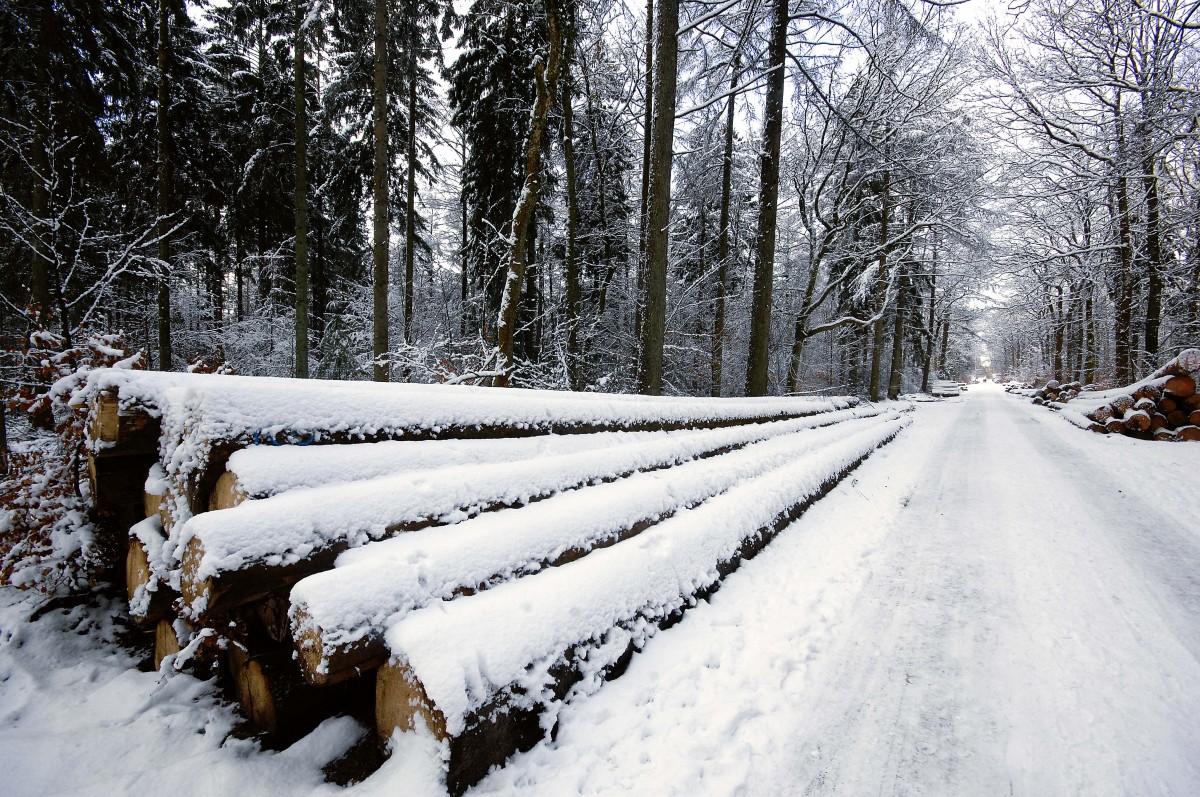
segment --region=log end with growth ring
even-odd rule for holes
[[[389,661],[378,668],[376,678],[376,723],[379,739],[388,740],[396,730],[406,732],[415,730],[421,722],[432,732],[439,742],[449,739],[445,717],[429,698],[419,681],[406,664],[398,661]]]

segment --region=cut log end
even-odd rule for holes
[[[1185,399],[1196,394],[1196,381],[1190,376],[1176,375],[1170,377],[1164,385],[1163,392],[1178,399]]]
[[[181,562],[181,589],[185,604],[194,611],[201,612],[208,608],[208,604],[211,592],[211,582],[207,579],[201,579],[197,577],[200,564],[204,556],[204,549],[202,541],[198,538],[192,538],[186,545],[184,555]]]
[[[418,723],[424,723],[439,741],[450,739],[445,718],[428,697],[423,687],[407,665],[400,662],[388,662],[378,668],[376,678],[376,726],[380,739],[388,740],[397,729],[404,732],[415,730]]]
[[[159,619],[156,629],[155,638],[154,665],[156,670],[160,668],[163,661],[167,656],[179,654],[182,648],[172,620],[168,618]]]
[[[1200,441],[1200,426],[1192,425],[1179,427],[1176,431],[1176,438],[1181,441],[1191,441],[1193,442]]]
[[[233,508],[247,499],[248,495],[239,485],[236,474],[230,471],[225,471],[218,479],[209,498],[209,511]]]

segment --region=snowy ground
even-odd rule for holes
[[[985,384],[958,399],[919,406],[914,424],[726,582],[716,595],[652,641],[623,677],[562,710],[558,738],[518,757],[475,788],[475,794],[1143,794],[1200,794],[1200,445],[1148,443],[1082,432],[1049,412]],[[95,609],[56,611],[31,624],[28,598],[0,592],[0,792],[11,795],[168,793],[173,795],[437,793],[429,742],[416,738],[368,781],[346,790],[322,783],[320,766],[349,746],[360,730],[351,719],[334,719],[286,752],[274,753],[228,736],[237,716],[205,683],[132,670],[136,657],[115,645],[113,626]]]

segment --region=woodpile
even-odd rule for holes
[[[370,385],[361,401],[334,383],[145,373],[100,383],[93,397],[89,466],[100,519],[127,528],[126,586],[132,620],[154,638],[154,666],[218,676],[268,741],[287,745],[339,710],[375,717],[380,744],[421,717],[450,747],[447,776],[452,791],[461,792],[499,762],[541,739],[543,704],[530,704],[514,684],[497,683],[487,705],[453,715],[453,700],[431,688],[419,645],[394,644],[389,634],[428,605],[463,607],[464,629],[485,616],[494,587],[544,583],[542,574],[566,570],[613,584],[600,553],[639,557],[633,541],[664,528],[679,509],[698,510],[756,484],[760,519],[729,511],[711,525],[726,547],[694,549],[718,581],[686,584],[674,602],[640,597],[620,624],[589,630],[569,646],[544,650],[559,659],[542,694],[562,697],[583,680],[616,675],[655,628],[670,624],[878,447],[906,425],[895,410],[858,406],[854,399],[668,400],[509,391],[415,391],[395,385],[404,400],[387,406],[390,394]],[[313,409],[286,418],[287,407],[317,407],[325,403],[341,407],[315,424]],[[593,645],[620,650],[610,666],[594,667]],[[219,402],[226,385],[243,394]],[[321,402],[324,385],[343,394]],[[791,467],[786,483],[773,475]],[[626,563],[621,574],[644,570]]]
[[[1200,379],[1200,349],[1186,349],[1144,380],[1123,388],[1074,396],[1062,391],[1055,400],[1047,398],[1043,401],[1055,409],[1066,409],[1062,406],[1072,398],[1070,409],[1079,417],[1078,424],[1092,431],[1105,434],[1120,434],[1144,440],[1171,441],[1200,441],[1200,395],[1196,392]]]
[[[1032,403],[1040,405],[1051,402],[1066,402],[1078,396],[1084,388],[1081,382],[1077,381],[1066,383],[1061,383],[1056,380],[1050,380],[1045,386],[1034,391],[1032,397]]]

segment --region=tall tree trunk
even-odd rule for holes
[[[655,45],[658,66],[654,74],[654,105],[646,238],[645,275],[638,384],[641,394],[661,395],[666,318],[666,287],[669,219],[677,84],[677,41],[679,0],[658,0]]]
[[[746,387],[746,396],[766,396],[768,384],[774,260],[775,256],[785,72],[784,68],[787,51],[788,0],[775,0],[773,5],[768,56],[768,75],[764,114],[764,131],[760,164],[759,210]]]
[[[927,349],[925,353],[922,373],[921,392],[928,392],[931,368],[936,347],[936,305],[937,251],[935,243],[933,261],[930,275],[929,290],[929,297],[928,320],[926,327]]]
[[[905,284],[907,278],[905,266],[901,263],[897,265],[897,294],[893,333],[891,359],[889,370],[888,398],[894,400],[898,398],[902,385],[903,359],[903,349],[907,296],[908,291]]]
[[[461,229],[460,240],[460,334],[465,336],[468,331],[468,321],[473,320],[473,315],[470,302],[470,260],[468,256],[468,209],[465,182],[460,178],[459,204]],[[464,171],[467,157],[466,139],[460,139],[460,162]]]
[[[374,162],[372,185],[373,193],[373,354],[374,360],[373,379],[378,382],[390,381],[388,304],[389,278],[389,238],[388,185],[389,155],[387,121],[388,0],[375,0],[374,27],[374,83],[373,114]]]
[[[47,188],[50,166],[49,148],[52,132],[49,128],[51,121],[50,83],[49,64],[57,23],[52,0],[42,0],[35,68],[35,100],[38,116],[32,124],[31,158],[33,169],[31,192],[31,207],[34,229],[30,281],[31,300],[35,311],[44,317],[51,313],[52,303],[49,272],[49,258],[53,255],[47,249],[43,236],[48,226],[49,194]]]
[[[510,384],[510,375],[515,367],[514,346],[517,313],[526,267],[527,235],[537,203],[540,186],[542,140],[546,130],[549,111],[556,92],[561,66],[564,32],[564,15],[561,0],[544,0],[549,39],[549,51],[545,64],[535,63],[536,97],[530,117],[530,129],[526,144],[524,185],[514,210],[513,225],[510,235],[512,242],[497,324],[497,370],[501,372],[493,381],[494,386],[505,387]]]
[[[724,141],[717,249],[717,271],[714,287],[714,316],[711,346],[711,395],[718,398],[722,395],[724,344],[726,320],[726,296],[729,263],[731,252],[730,238],[734,129],[736,95],[731,93],[727,102],[724,135]],[[735,88],[740,77],[740,54],[735,54],[731,69],[730,90]]]
[[[1145,325],[1145,351],[1152,363],[1157,360],[1160,344],[1160,332],[1162,309],[1163,275],[1164,264],[1161,243],[1158,183],[1155,158],[1147,157],[1143,163],[1143,176],[1146,207],[1146,252],[1148,276],[1147,303]]]
[[[1050,311],[1053,333],[1053,367],[1054,377],[1060,381],[1065,381],[1065,352],[1064,348],[1065,340],[1065,314],[1063,289],[1061,285],[1055,285],[1054,294],[1050,304]]]
[[[653,138],[653,116],[655,108],[654,90],[655,62],[655,9],[654,0],[646,0],[646,23],[644,56],[645,72],[644,92],[645,104],[643,120],[643,142],[638,247],[638,258],[636,264],[636,296],[643,297],[646,289],[646,256],[648,248],[648,228],[650,212],[650,197],[652,176]],[[640,348],[642,339],[645,307],[640,302],[635,302],[634,332]]]
[[[406,201],[404,301],[404,343],[410,346],[413,342],[413,324],[415,249],[417,244],[415,203],[416,199],[416,172],[417,58],[417,36],[418,24],[415,0],[409,0],[410,6],[408,56],[407,64],[408,90]]]
[[[1133,353],[1132,349],[1134,289],[1132,274],[1132,233],[1130,225],[1127,177],[1120,175],[1116,181],[1116,221],[1118,228],[1118,274],[1114,313],[1114,360],[1116,381],[1122,385],[1130,384],[1134,378]]]
[[[294,244],[295,264],[295,359],[294,374],[296,378],[308,378],[308,296],[309,290],[308,269],[307,150],[306,65],[304,20],[306,0],[296,0],[295,7],[294,52],[295,182],[295,240]]]
[[[158,13],[158,48],[157,57],[159,74],[157,120],[157,168],[158,174],[157,221],[159,273],[158,295],[157,299],[159,350],[159,369],[165,371],[171,370],[173,356],[172,341],[170,287],[170,258],[169,221],[171,184],[170,163],[170,134],[168,118],[170,102],[169,77],[169,15],[168,0],[159,0]]]
[[[948,343],[951,321],[947,310],[941,323],[941,343],[938,358],[938,372],[939,378],[945,378],[947,370],[948,354]]]
[[[572,32],[566,34],[561,97],[562,111],[562,136],[561,143],[564,159],[566,199],[567,203],[565,265],[566,291],[564,309],[566,331],[566,362],[568,383],[571,389],[578,391],[583,389],[582,370],[579,358],[578,331],[580,294],[580,278],[576,248],[579,215],[576,184],[571,67],[574,49]],[[604,187],[601,183],[599,196],[603,197]],[[599,151],[593,150],[595,157],[599,158]]]
[[[882,178],[880,222],[880,250],[875,288],[875,313],[880,317],[873,323],[872,354],[869,394],[872,401],[882,400],[881,380],[882,362],[885,334],[885,320],[883,316],[887,301],[887,291],[889,279],[887,267],[887,259],[889,240],[890,190],[890,171],[884,171]]]

